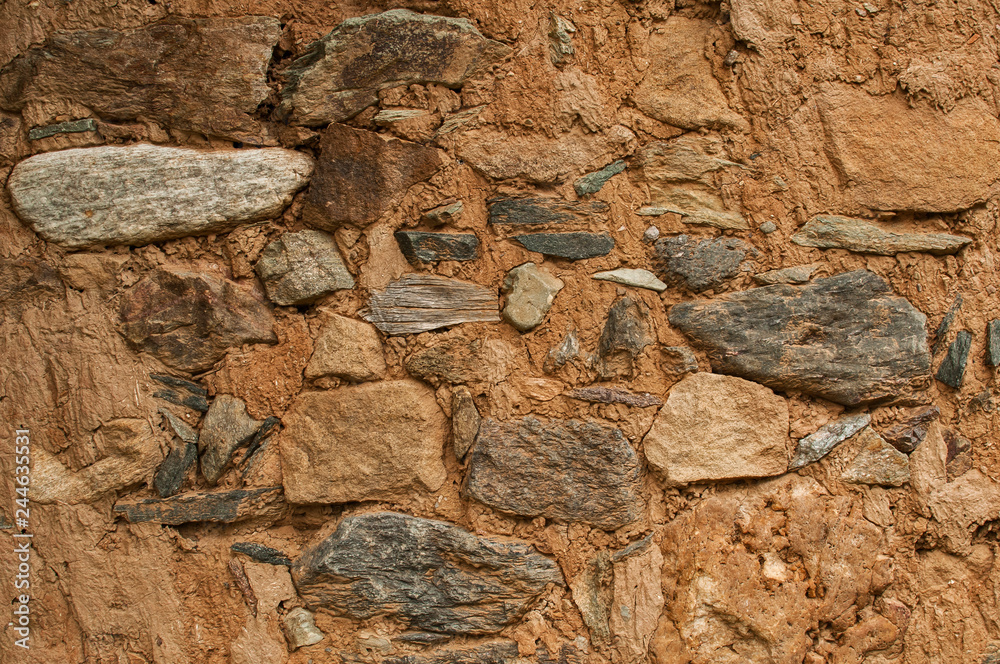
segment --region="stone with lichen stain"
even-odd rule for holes
[[[255,267],[257,273],[263,283],[269,298],[277,304],[285,306],[307,304],[335,291],[353,288],[354,280],[346,268],[333,237],[319,231],[306,230],[294,233],[286,233],[265,248]]]
[[[970,238],[940,233],[898,233],[886,230],[877,225],[864,220],[832,215],[817,215],[791,237],[791,241],[802,246],[825,249],[834,248],[844,249],[858,253],[889,255],[906,252],[922,252],[938,255],[954,254],[972,242]]]
[[[502,290],[507,296],[507,301],[502,313],[503,319],[522,332],[527,332],[541,324],[552,305],[557,294],[564,286],[563,282],[546,271],[529,262],[513,268],[504,279]]]
[[[574,183],[574,189],[578,196],[591,195],[600,191],[610,178],[624,171],[626,167],[625,160],[617,160],[600,170],[595,172],[590,173],[578,179]]]
[[[867,412],[840,418],[821,427],[813,433],[799,440],[795,455],[789,464],[789,470],[795,470],[820,460],[841,443],[851,437],[870,424],[871,418]]]
[[[523,246],[530,251],[563,258],[575,261],[607,255],[614,249],[615,243],[613,238],[606,233],[597,233],[575,232],[573,233],[537,233],[525,235],[518,235],[514,238]]]
[[[697,240],[683,234],[678,236],[660,239],[655,244],[657,272],[666,284],[683,286],[694,292],[699,292],[720,286],[737,276],[749,248],[747,244],[737,238],[717,238],[713,240]]]
[[[868,428],[863,431],[859,437],[859,444],[863,446],[861,450],[849,464],[841,476],[841,480],[848,483],[877,485],[899,487],[910,480],[909,458],[890,445],[872,429]]]

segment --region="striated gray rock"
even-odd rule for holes
[[[477,536],[450,524],[387,511],[344,517],[333,534],[303,554],[292,566],[293,579],[300,595],[309,607],[323,607],[359,620],[386,613],[408,621],[411,627],[455,634],[485,634],[497,632],[521,617],[549,584],[564,585],[557,563],[538,553],[526,543]]]
[[[1000,319],[989,321],[987,325],[987,334],[986,351],[987,363],[991,366],[1000,366]]]
[[[799,440],[795,454],[788,466],[788,470],[796,470],[821,459],[841,443],[851,437],[870,424],[871,419],[868,413],[842,417],[823,426],[815,432]]]
[[[257,273],[263,283],[269,299],[277,304],[285,306],[310,303],[337,290],[354,288],[354,279],[346,268],[333,237],[319,231],[306,230],[294,233],[286,233],[265,248],[255,267]]]
[[[230,546],[230,550],[235,553],[240,553],[248,556],[258,562],[275,565],[282,565],[291,566],[291,561],[285,554],[278,550],[257,543],[249,542],[236,542]]]
[[[630,297],[622,297],[610,309],[599,339],[597,353],[600,363],[600,373],[605,377],[632,373],[632,361],[653,341],[650,335],[649,310],[640,300],[635,300]]]
[[[659,292],[666,290],[668,286],[657,278],[654,274],[646,270],[638,269],[621,268],[616,270],[596,273],[592,276],[593,279],[613,282],[614,283],[652,290]]]
[[[463,216],[464,206],[462,200],[449,203],[445,203],[425,212],[421,216],[421,221],[435,227],[454,223]]]
[[[746,243],[736,238],[722,238],[698,241],[685,235],[659,239],[654,245],[656,254],[656,267],[663,281],[670,285],[681,285],[694,292],[698,292],[717,287],[736,276],[748,250]]]
[[[154,397],[163,399],[171,403],[202,412],[207,412],[209,406],[207,398],[208,392],[200,386],[192,382],[170,376],[162,376],[150,373],[150,378],[172,389],[161,389],[154,392]]]
[[[808,282],[818,268],[818,264],[808,264],[767,271],[753,276],[754,281],[763,285],[786,284],[799,284]]]
[[[909,454],[916,450],[926,437],[930,423],[939,417],[940,409],[936,406],[928,406],[918,410],[893,427],[881,432],[882,437],[890,444],[902,453]]]
[[[228,466],[231,458],[236,449],[249,443],[260,428],[262,423],[249,416],[243,401],[231,395],[223,394],[214,398],[205,417],[199,440],[199,447],[201,454],[201,471],[210,486],[214,486]]]
[[[850,406],[879,401],[900,395],[925,381],[930,372],[930,355],[927,348],[926,317],[903,298],[892,295],[888,283],[871,272],[860,270],[810,282],[803,286],[775,285],[729,294],[708,301],[679,303],[670,309],[669,321],[707,350],[713,366],[719,372],[745,377],[777,389],[795,389]]]
[[[410,263],[415,264],[422,262],[436,262],[444,260],[465,261],[476,259],[479,242],[475,234],[470,233],[454,234],[421,232],[417,231],[397,231],[394,235],[402,253]]]
[[[841,480],[849,483],[877,485],[898,487],[910,480],[909,458],[891,446],[869,427],[861,433],[859,442],[863,445],[862,449],[849,464],[841,476]]]
[[[595,172],[590,173],[578,179],[574,183],[574,189],[578,196],[592,195],[598,192],[610,178],[624,171],[626,167],[625,160],[617,160],[600,170]]]
[[[519,655],[517,643],[509,638],[488,641],[467,647],[449,648],[443,648],[422,653],[385,659],[383,664],[507,664],[518,659]]]
[[[971,334],[966,331],[959,331],[955,339],[949,347],[946,356],[940,365],[936,374],[936,379],[955,389],[959,389],[962,385],[972,338]]]
[[[288,508],[283,499],[281,486],[253,489],[240,489],[215,493],[195,492],[177,495],[164,499],[149,499],[136,502],[120,502],[115,505],[114,511],[124,515],[130,523],[150,522],[171,525],[199,522],[229,523],[254,518],[273,518],[282,516]]]
[[[198,439],[198,434],[193,428],[171,412],[171,411],[165,408],[159,408],[158,412],[163,415],[170,428],[181,441],[188,443],[197,443]]]
[[[665,372],[673,374],[696,373],[699,369],[698,361],[692,349],[685,346],[660,347],[661,354],[664,361],[662,366]]]
[[[576,232],[572,233],[537,233],[525,235],[518,235],[514,238],[528,250],[552,256],[562,257],[571,260],[581,260],[606,255],[614,249],[615,243],[612,237],[606,233],[597,233]]]
[[[969,238],[941,233],[898,233],[887,231],[875,224],[859,219],[838,216],[820,215],[814,217],[791,237],[792,242],[806,247],[847,249],[853,252],[882,255],[893,255],[903,252],[922,252],[938,255],[954,254],[973,241]]]
[[[505,278],[501,291],[507,295],[507,301],[502,313],[503,319],[521,332],[527,332],[541,324],[552,305],[557,294],[564,286],[563,282],[546,271],[538,268],[534,263],[529,262],[511,269]]]
[[[551,62],[558,67],[572,62],[575,52],[572,42],[572,36],[577,30],[573,23],[566,19],[553,13],[550,20],[549,29],[549,52]]]
[[[366,108],[377,103],[379,89],[411,84],[435,83],[454,88],[459,87],[469,78],[485,72],[509,54],[511,49],[504,44],[483,37],[468,19],[419,14],[402,8],[385,12],[347,19],[314,44],[284,72],[288,82],[282,92],[282,101],[277,111],[279,117],[293,123],[314,126],[347,120]]]
[[[159,268],[123,294],[119,312],[122,334],[132,347],[155,355],[166,365],[183,371],[194,372],[206,370],[225,355],[230,347],[251,343],[277,343],[277,337],[273,330],[273,316],[265,303],[233,282],[209,275],[164,268]]]
[[[468,322],[499,322],[499,305],[495,290],[476,284],[434,275],[407,274],[390,283],[384,291],[372,293],[367,309],[361,315],[384,333],[390,335],[417,333]]]
[[[62,122],[41,127],[37,127],[30,130],[28,134],[29,140],[34,141],[60,134],[69,133],[80,133],[92,131],[97,131],[97,126],[96,121],[92,118],[84,118],[84,119]]]
[[[659,406],[663,404],[662,399],[650,393],[637,393],[621,388],[598,386],[591,386],[580,388],[576,388],[565,393],[567,397],[590,402],[607,403],[619,403],[636,407],[644,407]]]
[[[464,459],[475,440],[479,432],[481,421],[481,417],[476,407],[469,389],[464,386],[459,386],[454,389],[452,400],[452,422],[453,446],[456,458],[460,461]]]
[[[604,222],[610,205],[601,201],[567,201],[549,198],[495,198],[488,201],[489,223],[504,225],[580,224],[585,225],[593,221]]]
[[[48,241],[72,248],[124,244],[139,245],[187,236],[227,231],[240,224],[275,217],[290,203],[294,194],[306,185],[313,170],[312,158],[298,152],[282,149],[205,151],[140,144],[128,146],[106,146],[65,150],[36,155],[17,164],[7,183],[15,211],[31,228]]]
[[[642,504],[639,461],[636,454],[620,430],[589,422],[553,420],[545,423],[528,417],[518,421],[503,423],[487,420],[482,423],[476,444],[471,453],[464,489],[468,495],[495,508],[523,516],[542,516],[569,521],[582,521],[610,531],[640,518]]]
[[[173,447],[158,469],[154,478],[153,486],[161,498],[166,498],[174,495],[179,492],[188,469],[198,460],[198,449],[196,443],[181,443]]]

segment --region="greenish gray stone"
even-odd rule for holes
[[[194,429],[166,408],[159,408],[158,412],[164,416],[170,427],[174,432],[183,442],[196,444],[198,439],[198,434]]]
[[[397,231],[394,235],[402,253],[410,263],[416,264],[420,262],[436,262],[445,260],[462,261],[475,260],[479,241],[473,233],[456,234],[434,233],[415,231]]]
[[[760,231],[765,234],[771,234],[777,230],[777,226],[774,222],[769,220],[770,221],[766,221],[760,225]]]
[[[503,319],[521,332],[527,332],[541,324],[552,305],[557,294],[564,286],[563,282],[546,271],[538,268],[534,263],[529,262],[511,269],[502,284],[502,292],[507,294],[507,301],[502,313]]]
[[[871,419],[869,414],[864,413],[839,418],[823,426],[815,432],[799,440],[795,455],[789,464],[789,470],[796,470],[821,459],[846,439],[851,437],[870,424]]]
[[[654,274],[646,270],[638,269],[621,268],[616,270],[596,273],[592,275],[592,279],[607,281],[624,285],[647,289],[659,292],[666,290],[668,286],[657,278]]]
[[[754,281],[760,284],[766,285],[779,284],[798,284],[808,282],[818,268],[818,264],[809,264],[773,270],[758,274],[753,276]]]
[[[987,328],[987,340],[986,351],[987,363],[991,366],[1000,366],[1000,319],[989,321]]]
[[[549,41],[550,59],[555,66],[562,66],[572,61],[575,51],[572,42],[572,35],[576,33],[576,28],[570,21],[553,13],[551,17],[549,31]]]
[[[35,128],[30,130],[28,136],[30,140],[34,141],[64,133],[78,133],[97,130],[97,126],[96,121],[92,118],[86,118],[84,119],[74,120]]]
[[[863,220],[839,216],[819,215],[810,220],[801,230],[792,236],[791,241],[802,246],[821,248],[838,248],[860,253],[883,255],[893,255],[903,252],[922,252],[937,255],[954,254],[973,241],[968,238],[948,234],[932,233],[898,233],[887,231],[875,224]]]
[[[199,438],[199,447],[201,451],[201,470],[209,484],[214,486],[218,482],[228,465],[233,454],[238,448],[251,442],[263,423],[248,416],[245,404],[234,396],[223,394],[215,397],[205,417]]]
[[[495,198],[488,201],[489,207],[489,224],[518,225],[566,224],[576,221],[586,224],[592,221],[603,221],[610,205],[602,201],[568,201],[550,198]]]
[[[514,237],[526,249],[546,255],[561,257],[571,260],[581,260],[606,255],[614,249],[615,243],[613,238],[606,233],[597,233],[576,232],[572,233],[538,233],[526,235],[518,235]]]
[[[310,303],[337,290],[354,288],[354,280],[344,264],[333,236],[312,229],[293,233],[286,233],[265,248],[255,268],[263,283],[269,299],[277,304],[285,306]]]
[[[462,201],[455,202],[441,205],[423,213],[420,220],[432,226],[439,226],[455,222],[460,218],[464,210],[464,205]]]
[[[685,235],[659,239],[654,245],[657,260],[656,264],[661,277],[668,285],[681,285],[695,292],[699,292],[719,286],[738,275],[741,264],[749,249],[748,245],[738,238],[720,238],[698,241]]]
[[[586,175],[575,181],[574,188],[578,196],[591,195],[598,192],[611,177],[624,171],[626,167],[625,160],[618,160],[600,170]]]
[[[972,338],[971,332],[959,331],[951,345],[935,376],[937,380],[955,389],[959,389],[962,385]]]

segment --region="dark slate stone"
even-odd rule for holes
[[[381,512],[345,517],[332,535],[303,554],[292,566],[293,581],[309,608],[323,607],[359,620],[387,613],[405,620],[414,628],[456,634],[492,634],[520,619],[549,584],[564,585],[558,565],[526,543],[478,536],[448,523],[389,512]]]
[[[530,251],[575,260],[581,260],[606,255],[614,249],[615,243],[612,237],[606,233],[571,232],[573,233],[540,233],[514,236],[516,240]]]
[[[507,664],[519,658],[517,643],[508,639],[502,639],[478,644],[470,647],[448,648],[443,648],[422,653],[385,659],[383,664]]]
[[[444,634],[428,632],[405,632],[393,638],[394,641],[400,641],[405,643],[426,644],[432,644],[447,641],[450,637]]]
[[[574,184],[574,188],[578,196],[591,195],[598,192],[611,177],[624,171],[626,167],[625,160],[618,160],[598,171],[590,173],[576,180]]]
[[[886,400],[924,384],[930,372],[930,355],[927,348],[926,317],[906,300],[892,294],[888,283],[871,272],[860,270],[814,281],[804,286],[774,285],[725,295],[711,300],[683,302],[670,308],[669,321],[706,349],[715,371],[750,379],[779,390],[797,390],[850,406]]]
[[[293,563],[284,553],[276,549],[256,543],[248,542],[237,542],[231,545],[230,550],[235,553],[240,553],[248,556],[258,562],[275,565],[285,565],[289,566]]]
[[[649,333],[649,310],[641,301],[626,297],[622,297],[610,309],[598,343],[598,355],[606,363],[613,362],[616,357],[624,355],[630,363],[646,346],[652,343]]]
[[[201,471],[210,485],[216,485],[228,466],[236,450],[252,441],[263,424],[249,416],[244,401],[230,395],[223,394],[215,397],[202,425],[198,444],[201,451]]]
[[[987,328],[986,359],[989,366],[1000,366],[1000,319],[989,321]]]
[[[590,422],[554,420],[544,423],[528,416],[522,420],[504,423],[486,420],[481,424],[479,435],[470,455],[469,468],[464,487],[465,494],[497,509],[528,517],[542,516],[570,521],[582,521],[611,531],[640,518],[642,505],[639,461],[636,454],[620,430]]]
[[[494,224],[521,225],[564,224],[579,220],[584,222],[596,216],[602,220],[609,209],[609,204],[599,201],[568,201],[550,198],[495,198],[488,201],[489,207],[489,223]]]
[[[656,254],[655,266],[658,275],[666,284],[683,286],[694,292],[698,292],[717,287],[736,276],[749,248],[741,239],[721,237],[713,240],[695,240],[686,235],[658,239],[654,246]]]
[[[476,236],[471,233],[455,234],[420,232],[416,231],[397,231],[394,235],[402,253],[410,263],[416,264],[420,262],[435,262],[445,260],[466,261],[475,259],[479,242]]]
[[[936,374],[936,379],[955,389],[959,389],[963,381],[969,352],[971,346],[972,334],[966,331],[959,331],[951,344],[945,357],[940,365]]]
[[[955,318],[963,303],[963,299],[960,294],[955,297],[953,302],[943,317],[933,336],[932,355],[936,355],[948,332]]]
[[[35,128],[30,130],[28,136],[29,140],[34,141],[53,136],[57,134],[66,133],[78,133],[97,130],[96,122],[92,117],[83,119],[64,122]]]
[[[272,416],[268,416],[263,422],[248,446],[247,450],[240,462],[241,464],[245,463],[264,445],[267,438],[273,431],[280,422],[279,418]]]
[[[901,452],[908,454],[912,453],[926,437],[930,423],[940,415],[939,407],[931,405],[920,409],[898,424],[881,433],[884,440]]]
[[[174,447],[164,460],[154,478],[154,487],[161,498],[167,498],[178,493],[183,483],[184,478],[188,470],[197,460],[197,445],[193,443],[186,443]]]
[[[117,503],[113,511],[124,515],[130,523],[151,522],[172,525],[194,522],[215,522],[228,523],[258,517],[280,517],[286,509],[281,486],[255,489],[241,489],[216,493],[195,492],[173,496],[165,499],[148,499],[133,503]]]
[[[154,397],[163,399],[171,403],[202,412],[206,412],[209,407],[207,398],[208,391],[193,382],[173,377],[150,374],[150,378],[171,388],[167,390],[158,390],[154,392]]]

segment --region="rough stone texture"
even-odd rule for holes
[[[606,281],[661,292],[667,289],[667,285],[655,277],[655,275],[647,270],[639,269],[621,268],[616,270],[596,273],[591,278]]]
[[[870,424],[871,418],[868,412],[854,415],[842,417],[821,427],[815,432],[799,440],[795,454],[788,466],[788,470],[795,470],[820,460],[841,443],[851,437]]]
[[[115,505],[114,512],[124,515],[130,523],[150,522],[168,525],[177,525],[196,522],[208,522],[229,523],[250,519],[271,519],[282,516],[287,508],[282,498],[281,486],[255,489],[240,489],[215,493],[196,492],[178,495],[163,499],[151,499],[134,502],[120,502]]]
[[[166,125],[259,145],[262,141],[260,126],[252,116],[270,92],[266,78],[272,52],[281,35],[281,23],[274,17],[254,16],[238,18],[172,18],[129,30],[101,29],[56,32],[42,46],[29,50],[0,69],[0,108],[18,111],[40,104],[83,104],[104,120],[121,121],[149,118]]]
[[[786,446],[789,422],[787,402],[765,387],[736,377],[705,373],[698,373],[685,378],[672,388],[643,443],[646,458],[654,469],[671,485],[740,478],[774,476],[785,472],[788,465]]]
[[[464,205],[463,201],[456,201],[451,203],[443,204],[425,212],[421,216],[421,221],[435,227],[444,225],[457,223],[461,218],[464,211]]]
[[[873,223],[864,220],[838,216],[820,215],[813,218],[795,234],[791,237],[791,241],[802,246],[826,249],[837,248],[863,253],[882,255],[893,255],[904,252],[924,252],[936,255],[954,254],[972,242],[970,238],[940,233],[899,233],[888,231]]]
[[[300,595],[310,607],[323,607],[359,619],[387,613],[405,619],[414,627],[455,634],[485,634],[497,632],[521,617],[549,584],[563,585],[562,575],[554,561],[539,554],[526,543],[481,537],[447,523],[387,512],[346,517],[327,539],[305,552],[293,565],[293,578]]]
[[[600,170],[588,174],[580,178],[574,182],[574,189],[578,196],[592,195],[600,191],[610,178],[624,171],[626,167],[625,160],[617,160]]]
[[[985,200],[989,187],[999,178],[989,166],[1000,159],[1000,121],[979,99],[963,98],[947,113],[934,112],[923,104],[911,106],[901,94],[873,96],[854,86],[838,85],[826,89],[818,99],[819,113],[836,167],[849,186],[848,191],[859,204],[876,210],[906,210],[944,212],[968,208]]]
[[[636,106],[645,113],[663,122],[686,129],[709,128],[745,131],[750,127],[745,120],[731,110],[721,89],[713,74],[711,65],[705,54],[712,24],[707,21],[671,16],[661,29],[651,34],[647,46],[650,59],[656,61],[656,66],[649,68],[633,94]]]
[[[888,429],[881,432],[883,438],[901,452],[908,454],[912,453],[926,437],[930,424],[940,416],[940,409],[936,406],[928,406],[914,412],[902,422]]]
[[[753,379],[776,389],[795,389],[850,406],[882,400],[899,395],[924,380],[931,370],[925,328],[926,318],[906,300],[892,295],[888,284],[875,274],[861,270],[814,281],[802,287],[782,285],[769,286],[723,296],[707,302],[685,302],[672,306],[668,320],[706,349],[716,371]]]
[[[334,376],[354,382],[378,380],[385,375],[386,365],[381,341],[374,327],[366,323],[335,314],[329,314],[322,331],[316,340],[314,350],[305,371],[306,378],[314,379],[324,376]]]
[[[198,449],[196,443],[183,443],[174,446],[157,471],[154,480],[153,485],[161,499],[176,495],[180,490],[187,472],[195,463],[198,458]]]
[[[620,388],[597,386],[589,386],[568,391],[564,395],[570,398],[592,402],[605,403],[619,403],[636,407],[662,406],[664,401],[655,395],[647,393],[636,393]]]
[[[384,88],[411,84],[438,83],[452,88],[459,87],[469,78],[485,72],[511,52],[508,46],[482,36],[468,19],[418,14],[406,9],[395,10],[348,19],[314,44],[284,72],[289,81],[282,91],[283,99],[277,114],[293,123],[314,126],[347,120],[378,101],[378,91]]]
[[[768,271],[763,273],[753,275],[754,281],[763,285],[786,284],[799,284],[808,282],[819,267],[815,264],[796,266]]]
[[[987,336],[986,351],[987,363],[991,366],[1000,366],[1000,319],[988,321],[987,330]]]
[[[613,238],[606,233],[592,233],[577,232],[573,233],[537,233],[515,236],[516,240],[528,250],[548,255],[575,260],[587,259],[606,255],[614,249],[615,243]]]
[[[412,231],[397,231],[394,236],[398,243],[401,251],[408,261],[414,264],[421,262],[436,262],[444,260],[465,261],[476,259],[479,242],[475,234],[469,233],[457,234],[435,233]]]
[[[283,481],[288,499],[291,503],[327,503],[400,498],[412,491],[437,490],[445,480],[442,456],[448,423],[436,402],[433,391],[416,381],[402,380],[360,384],[324,391],[303,393],[295,401],[283,419],[285,429],[280,438]]]
[[[455,389],[452,399],[452,423],[453,445],[455,455],[458,460],[463,460],[476,439],[480,429],[481,417],[476,407],[469,389],[464,386],[460,386]]]
[[[663,358],[663,367],[666,372],[670,374],[675,374],[694,373],[698,371],[699,367],[697,358],[692,350],[685,346],[671,346],[667,347],[662,347],[660,351]]]
[[[237,542],[231,545],[230,550],[235,553],[240,553],[249,556],[257,562],[274,565],[282,565],[291,566],[291,560],[282,552],[272,548],[255,543],[249,542]]]
[[[592,221],[600,222],[604,220],[609,209],[608,203],[600,201],[567,201],[551,198],[495,198],[488,201],[489,223],[501,225],[521,225],[568,224],[581,223],[585,225]]]
[[[859,442],[863,447],[841,475],[842,480],[849,483],[878,485],[898,487],[910,480],[910,471],[908,457],[890,445],[871,428],[867,428],[859,435]]]
[[[197,443],[198,439],[198,434],[193,428],[171,412],[171,411],[165,408],[159,408],[158,412],[164,416],[164,420],[177,437],[182,441],[188,443]]]
[[[519,421],[502,423],[487,419],[482,423],[476,444],[471,453],[464,489],[468,495],[497,509],[528,517],[542,516],[569,521],[582,521],[610,531],[637,520],[641,512],[639,459],[620,431],[591,422],[553,420],[545,423],[529,417]]]
[[[722,238],[698,241],[686,235],[664,238],[656,241],[655,246],[657,261],[656,267],[663,281],[670,285],[681,285],[696,293],[720,286],[737,275],[748,250],[747,244],[737,238]]]
[[[597,355],[600,361],[599,371],[603,377],[632,374],[633,362],[653,340],[650,334],[650,311],[640,300],[629,297],[622,297],[610,309],[598,341]]]
[[[183,406],[201,412],[207,412],[209,406],[207,398],[208,392],[202,387],[193,382],[170,376],[162,376],[150,373],[150,378],[167,386],[172,389],[166,390],[158,390],[154,392],[153,396],[167,401],[176,405]]]
[[[367,309],[362,312],[363,318],[372,323],[382,332],[389,335],[417,333],[469,322],[497,322],[499,318],[499,304],[495,291],[476,284],[433,275],[408,274],[390,283],[384,291],[372,293]]]
[[[346,224],[364,227],[377,220],[400,200],[411,186],[427,179],[441,167],[442,163],[437,149],[340,124],[332,124],[321,132],[319,147],[320,154],[302,210],[302,219],[313,228],[332,231]]]
[[[564,287],[564,283],[545,270],[540,269],[533,263],[529,262],[513,268],[505,277],[501,290],[507,297],[502,313],[503,319],[521,332],[527,332],[540,325],[551,308],[557,294]]]
[[[456,335],[413,353],[404,363],[406,370],[415,377],[437,386],[442,383],[462,384],[500,382],[507,381],[514,367],[516,350],[509,342],[498,339],[467,338]]]
[[[425,653],[408,655],[386,659],[384,664],[507,664],[517,659],[519,654],[517,642],[507,639],[499,639],[484,642],[472,646],[443,648],[429,651]]]
[[[37,155],[17,164],[7,184],[16,213],[44,239],[70,248],[122,244],[140,245],[179,237],[227,231],[243,223],[276,217],[291,201],[294,194],[306,185],[314,167],[311,157],[284,149],[205,151],[140,144],[129,146],[108,146],[74,149]]]
[[[269,299],[277,304],[285,306],[310,303],[337,290],[354,288],[354,279],[345,267],[333,237],[319,231],[306,230],[294,233],[286,233],[265,248],[255,267],[257,273],[263,283]]]
[[[206,274],[201,274],[169,268],[159,268],[122,295],[119,313],[124,338],[135,348],[153,354],[165,364],[184,371],[195,372],[207,369],[224,356],[229,348],[249,343],[275,343],[277,338],[273,330],[273,318],[266,305],[259,299],[230,281]]]
[[[29,131],[28,137],[30,141],[35,141],[63,133],[79,133],[97,130],[97,122],[92,118],[79,119],[81,120],[68,121],[33,129]]]
[[[312,612],[297,606],[286,614],[283,620],[285,633],[291,650],[297,650],[298,648],[315,644],[323,640],[324,634],[316,627]]]
[[[243,401],[230,395],[222,394],[214,398],[204,419],[199,440],[199,447],[201,454],[201,471],[210,486],[214,486],[219,480],[229,464],[231,457],[237,448],[249,444],[263,423],[247,415],[246,405]]]
[[[935,376],[937,380],[955,389],[960,389],[964,379],[968,355],[971,347],[972,335],[966,331],[959,331],[955,339],[949,346],[948,351]]]

